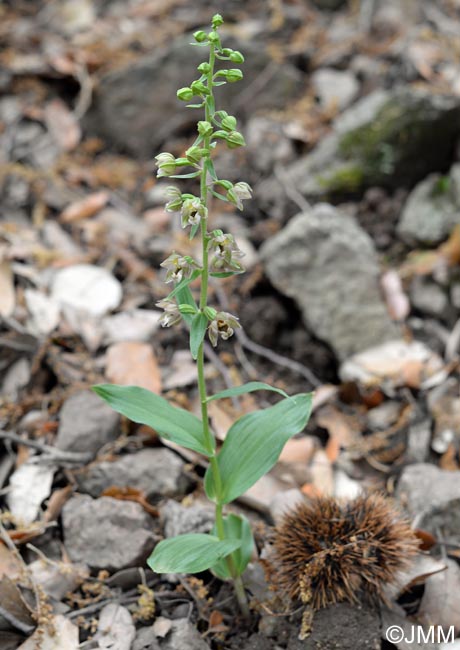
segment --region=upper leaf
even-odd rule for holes
[[[115,410],[135,422],[149,426],[156,430],[161,436],[178,444],[208,456],[212,455],[206,444],[203,433],[203,426],[201,420],[194,415],[180,408],[173,406],[165,399],[143,388],[132,386],[121,386],[110,384],[100,384],[91,388]]]
[[[237,539],[231,539],[222,541],[216,536],[205,534],[195,534],[191,533],[163,540],[157,544],[153,552],[147,560],[148,565],[157,573],[195,573],[203,571],[211,567],[219,560],[239,548],[241,541]]]
[[[301,394],[285,399],[271,407],[245,415],[235,422],[229,430],[217,458],[221,476],[222,490],[221,495],[216,495],[211,465],[205,474],[205,487],[208,497],[224,504],[236,499],[255,483],[262,476],[271,469],[276,462],[284,445],[290,437],[303,430],[311,414],[312,394]]]

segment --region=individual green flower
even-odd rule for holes
[[[193,197],[195,198],[187,199],[182,203],[181,218],[181,222],[183,229],[189,225],[198,225],[203,218],[207,218],[207,209],[198,197]]]
[[[162,327],[169,327],[174,325],[181,320],[181,315],[175,300],[166,298],[157,302],[156,306],[164,310],[164,312],[160,318],[160,323]]]
[[[233,132],[228,133],[225,138],[227,142],[227,146],[231,149],[241,146],[245,146],[246,143],[242,134],[236,131],[231,131]]]
[[[213,132],[213,127],[211,123],[203,120],[198,122],[197,127],[198,132],[201,136],[206,137],[212,134]]]
[[[244,254],[239,248],[235,241],[233,235],[217,230],[213,232],[208,244],[208,249],[213,255],[210,264],[210,268],[212,272],[243,272],[243,266],[237,260],[242,258]]]
[[[234,50],[229,55],[230,60],[234,63],[240,64],[244,63],[244,57],[242,53],[238,51]]]
[[[203,156],[203,149],[195,145],[186,150],[185,154],[187,159],[189,163],[194,164],[198,163],[201,159]]]
[[[225,340],[229,339],[234,333],[235,329],[242,327],[238,321],[238,318],[227,312],[218,312],[215,317],[210,323],[208,329],[208,336],[213,347],[216,347],[219,337]]]
[[[229,69],[226,74],[226,80],[231,83],[236,82],[242,79],[243,78],[243,74],[241,70],[237,69]]]
[[[193,90],[194,95],[205,95],[209,94],[209,90],[206,85],[202,82],[198,80],[196,80],[192,82],[191,86],[192,92]]]
[[[189,101],[193,98],[194,94],[193,90],[189,87],[183,87],[178,90],[176,94],[177,94],[178,99],[182,100],[183,101]]]
[[[165,191],[165,196],[169,198],[169,200],[164,207],[167,212],[176,212],[180,210],[183,202],[182,195],[181,191],[176,187],[172,186],[168,186]]]
[[[156,163],[158,167],[157,177],[166,177],[171,175],[175,173],[176,167],[176,160],[174,156],[170,153],[166,152],[162,152],[155,157]]]
[[[251,198],[252,189],[248,183],[240,181],[227,191],[227,199],[235,205],[239,210],[243,210],[243,205],[242,200]]]
[[[173,282],[179,282],[183,279],[191,276],[194,270],[199,268],[199,266],[190,256],[181,256],[176,253],[172,253],[159,265],[163,268],[167,269],[165,280],[166,283]]]
[[[214,28],[218,28],[220,26],[225,22],[220,14],[215,14],[212,19],[212,24]]]

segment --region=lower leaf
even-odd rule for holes
[[[240,547],[241,543],[239,539],[220,540],[216,536],[205,534],[185,534],[163,540],[157,544],[154,550],[146,562],[154,572],[161,573],[197,573],[208,569],[217,563],[220,559],[225,557]]]
[[[232,553],[232,557],[237,576],[242,575],[251,557],[254,547],[254,541],[251,528],[248,520],[244,516],[231,513],[224,520],[224,529],[226,539],[233,540],[239,540],[242,544],[237,550]],[[213,573],[222,579],[227,579],[233,577],[224,558],[211,567]],[[216,535],[216,526],[213,527],[212,534]]]

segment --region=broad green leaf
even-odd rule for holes
[[[225,538],[231,540],[233,539],[240,540],[241,546],[231,554],[238,576],[242,575],[251,557],[254,546],[254,541],[250,525],[248,521],[244,516],[231,513],[224,520]],[[232,578],[226,562],[223,558],[212,566],[212,570],[216,575],[222,579]],[[210,533],[216,535],[216,525]]]
[[[207,456],[211,455],[204,440],[202,422],[194,415],[180,408],[173,406],[165,399],[143,388],[132,386],[121,386],[110,384],[100,384],[91,388],[116,411],[127,417],[134,422],[150,426],[166,439],[203,454]]]
[[[196,534],[192,533],[166,539],[158,543],[147,561],[151,569],[158,573],[195,573],[203,571],[211,567],[219,560],[239,548],[241,541],[237,539],[226,540],[222,541],[216,536],[205,534]]]
[[[194,315],[191,325],[190,336],[190,348],[193,359],[197,359],[199,348],[202,342],[205,335],[208,324],[208,319],[204,313],[200,312]]]
[[[285,399],[271,407],[245,415],[235,422],[229,430],[217,458],[222,482],[222,494],[215,495],[211,465],[207,469],[205,477],[205,489],[208,497],[225,504],[237,498],[273,467],[288,439],[303,430],[310,416],[312,403],[312,393],[301,394]]]
[[[202,269],[197,269],[192,272],[192,275],[188,278],[183,278],[175,287],[170,293],[167,297],[167,299],[171,299],[177,295],[184,287],[186,287],[202,274]]]
[[[199,311],[190,289],[188,285],[184,285],[176,294],[178,304],[188,304],[193,307],[194,307],[195,311]],[[193,318],[193,314],[182,314],[183,320],[190,326],[192,322]]]
[[[280,394],[287,398],[288,396],[286,392],[281,389],[271,386],[263,382],[256,382],[254,381],[222,391],[218,393],[207,398],[208,402],[213,400],[231,397],[259,390],[267,390],[275,392]]]

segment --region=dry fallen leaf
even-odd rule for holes
[[[384,296],[390,316],[394,321],[404,321],[410,313],[410,302],[403,289],[401,280],[399,274],[394,270],[389,270],[381,277],[381,284]]]
[[[13,580],[17,578],[23,568],[18,558],[14,552],[5,546],[3,542],[0,541],[0,578],[6,576]]]
[[[152,349],[151,344],[129,341],[114,344],[107,350],[107,364],[105,374],[109,381],[121,385],[134,385],[142,387],[158,394],[161,393],[162,386],[160,370]]]
[[[299,438],[292,438],[288,440],[283,449],[279,458],[279,462],[290,463],[303,463],[306,465],[310,462],[314,454],[316,447],[316,438],[309,436],[303,436]]]
[[[229,429],[235,421],[235,417],[230,416],[226,410],[215,401],[211,401],[208,406],[208,412],[210,417],[212,429],[215,433],[218,440],[223,441],[225,438]]]
[[[45,107],[44,115],[47,128],[51,135],[62,151],[72,151],[79,144],[81,137],[81,130],[79,124],[74,115],[67,107],[63,101],[59,99],[54,99],[48,103]]]
[[[114,603],[110,603],[103,608],[99,617],[98,630],[94,638],[98,641],[98,647],[113,650],[130,650],[136,634],[136,632],[131,615],[127,608]]]
[[[88,196],[67,206],[61,214],[60,218],[63,223],[71,223],[92,217],[102,209],[108,202],[110,197],[108,193],[104,191],[99,191]]]
[[[137,502],[151,515],[157,517],[159,514],[158,509],[151,505],[147,500],[144,494],[141,490],[127,486],[126,487],[110,486],[104,490],[101,496],[106,496],[117,499],[122,500]]]
[[[6,261],[0,262],[0,316],[7,317],[11,316],[15,307],[15,299],[14,280],[12,270],[9,262]]]
[[[41,504],[50,495],[53,480],[56,469],[54,466],[48,466],[35,464],[30,461],[21,465],[11,476],[9,482],[9,491],[6,498],[9,509],[16,518],[26,524],[33,522],[37,517],[39,513]]]

